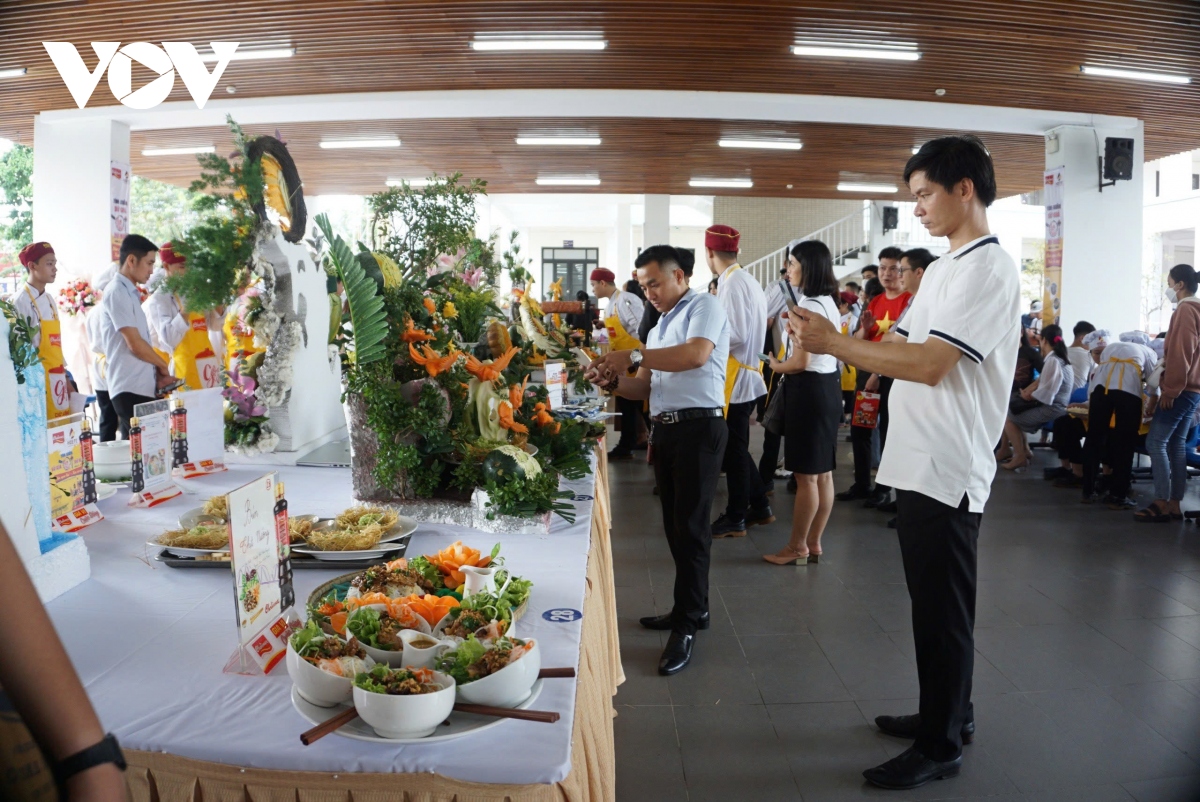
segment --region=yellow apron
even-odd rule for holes
[[[842,363],[841,374],[841,388],[843,392],[852,392],[856,390],[857,374],[857,370],[854,366],[847,363]],[[841,330],[844,335],[849,335],[849,324],[847,323],[842,325]]]
[[[204,313],[186,313],[176,297],[175,302],[181,314],[189,324],[189,328],[173,352],[171,358],[172,372],[176,377],[184,380],[188,389],[197,390],[219,386],[221,365],[212,350]]]
[[[1132,366],[1136,371],[1140,372],[1143,368],[1136,360],[1128,358],[1110,358],[1105,362],[1118,364],[1120,368],[1118,383],[1123,385],[1124,373],[1126,365]],[[1113,377],[1114,370],[1110,370],[1105,385],[1106,394],[1111,390],[1111,381]],[[1139,428],[1139,435],[1149,434],[1149,423],[1142,423]],[[1114,412],[1109,423],[1109,428],[1115,428],[1116,424],[1116,416]]]
[[[52,304],[52,318],[48,320],[42,319],[36,298],[27,285],[25,290],[33,305],[34,312],[38,320],[40,336],[39,347],[39,355],[46,377],[47,413],[48,420],[53,420],[70,414],[70,392],[61,345],[61,327],[56,310]]]
[[[604,324],[608,332],[611,350],[627,350],[640,349],[644,346],[637,338],[626,331],[615,312],[604,320]],[[615,310],[615,294],[612,306]]]
[[[231,369],[234,363],[264,350],[255,346],[253,334],[241,334],[236,329],[238,303],[231,306],[226,315],[223,327],[226,342],[225,369]]]
[[[726,370],[726,378],[724,392],[725,405],[724,412],[727,416],[728,409],[739,372],[743,369],[762,374],[762,363],[758,362],[755,366],[745,365],[730,354],[727,359]],[[735,272],[742,269],[740,265],[735,265],[726,273],[726,278]]]

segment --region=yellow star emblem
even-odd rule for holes
[[[877,320],[877,324],[880,334],[887,334],[895,321],[890,318],[890,312],[885,312],[885,318]]]

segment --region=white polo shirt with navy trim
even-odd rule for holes
[[[876,479],[883,485],[918,492],[957,509],[966,495],[970,512],[982,512],[997,468],[993,450],[1000,436],[1007,414],[1019,343],[1021,304],[1018,268],[993,235],[987,235],[937,259],[926,271],[920,289],[896,333],[917,344],[936,337],[962,350],[962,358],[935,387],[897,379],[890,393],[888,438]]]

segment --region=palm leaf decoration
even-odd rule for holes
[[[353,328],[353,361],[358,367],[382,359],[386,352],[384,342],[389,332],[383,298],[379,295],[377,283],[367,275],[344,240],[333,232],[326,214],[320,214],[314,219],[328,246],[330,259],[345,289]]]

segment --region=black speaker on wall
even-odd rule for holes
[[[883,207],[882,212],[882,228],[884,232],[892,231],[898,228],[898,207]]]
[[[1134,138],[1123,138],[1105,137],[1104,165],[1103,178],[1108,181],[1131,180],[1133,176],[1134,158]]]

